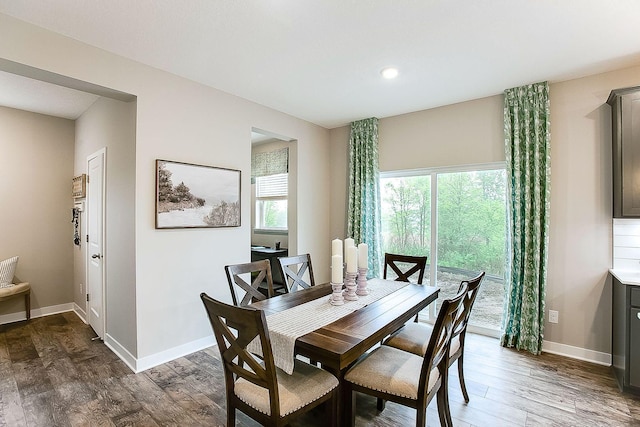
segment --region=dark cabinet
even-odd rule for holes
[[[640,286],[626,285],[620,282],[617,278],[613,276],[613,296],[612,365],[620,390],[640,394]]]
[[[275,289],[284,287],[285,283],[281,270],[278,258],[288,256],[288,251],[286,248],[278,249],[274,249],[261,247],[257,248],[252,246],[251,253],[251,262],[266,259],[267,259],[271,262],[272,278]]]
[[[606,102],[611,105],[612,125],[612,137],[613,149],[612,153],[613,167],[613,218],[640,217],[640,87],[613,90]]]

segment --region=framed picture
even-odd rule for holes
[[[237,170],[208,166],[169,161],[156,159],[156,229],[236,227],[241,226],[240,192],[241,171]]]

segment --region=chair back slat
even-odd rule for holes
[[[462,281],[458,290],[458,293],[466,284],[467,290],[463,303],[463,307],[458,316],[454,324],[453,337],[459,335],[468,328],[467,327],[473,305],[477,297],[480,286],[485,276],[485,272],[481,272],[478,276],[468,280]]]
[[[271,413],[279,417],[279,399],[276,373],[264,312],[252,307],[232,306],[213,299],[202,292],[201,297],[214,332],[220,353],[225,374],[225,381],[228,395],[233,392],[235,381],[239,377],[268,390],[270,398]],[[247,346],[255,339],[260,340],[263,359],[259,360],[247,350]]]
[[[229,284],[234,305],[246,306],[254,302],[263,300],[274,295],[271,267],[269,260],[261,260],[248,263],[238,264],[225,266],[227,278]],[[260,291],[260,285],[266,280],[267,286],[267,296]],[[242,296],[238,295],[238,288],[245,293]],[[246,281],[243,277],[243,275],[250,278],[250,282]]]
[[[296,256],[282,257],[278,258],[279,263],[281,268],[282,276],[285,279],[287,292],[291,292],[295,291],[299,288],[305,289],[315,285],[315,281],[313,271],[310,254],[305,254]],[[304,278],[306,273],[309,277],[308,281]]]
[[[422,284],[426,268],[427,256],[414,256],[386,253],[385,253],[385,258],[383,274],[383,278],[387,280],[388,267],[397,275],[396,281],[410,282],[410,278],[415,274],[418,273],[417,283]]]
[[[456,295],[450,299],[443,300],[436,320],[434,324],[427,349],[425,353],[420,379],[418,396],[426,396],[428,382],[431,371],[434,367],[438,367],[441,376],[446,374],[448,367],[448,354],[453,332],[454,323],[463,307],[463,303],[467,290],[467,286],[465,283]]]

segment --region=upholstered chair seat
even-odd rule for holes
[[[388,346],[399,348],[422,357],[425,354],[433,328],[431,325],[427,324],[411,322],[406,324],[396,333],[389,338],[384,344]],[[450,349],[450,354],[454,354],[459,350],[461,345],[460,340],[460,334],[452,338]]]
[[[289,375],[280,369],[276,367],[280,412],[281,416],[286,416],[306,406],[336,389],[338,385],[338,381],[336,377],[326,371],[299,360],[295,360],[293,375]],[[240,377],[235,384],[234,391],[238,398],[253,408],[269,416],[270,412],[268,389],[256,385]]]
[[[371,389],[385,392],[399,397],[417,400],[420,376],[418,374],[422,368],[424,358],[420,356],[388,346],[379,346],[369,355],[351,368],[345,376],[346,380],[354,384]],[[431,392],[440,379],[438,368],[434,367],[430,372],[427,388],[427,393]]]

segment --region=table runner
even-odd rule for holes
[[[345,301],[344,305],[336,306],[329,304],[329,296],[325,296],[291,308],[266,316],[266,320],[274,358],[275,365],[289,374],[293,373],[295,355],[294,350],[297,338],[329,324],[408,285],[408,282],[392,281],[374,278],[367,281],[367,287],[369,295],[361,296],[355,301]],[[247,349],[255,354],[261,355],[261,347],[257,338],[248,345]]]

